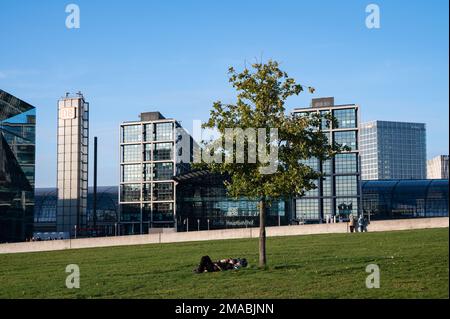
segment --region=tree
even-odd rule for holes
[[[304,87],[288,76],[286,72],[280,70],[278,62],[270,60],[266,63],[256,63],[238,73],[231,67],[229,71],[229,81],[238,94],[236,104],[225,104],[219,101],[214,103],[209,119],[202,127],[207,128],[215,128],[225,139],[225,147],[222,138],[204,143],[204,151],[209,157],[213,156],[216,161],[203,161],[199,166],[207,167],[210,171],[230,176],[225,183],[228,193],[235,198],[242,196],[259,200],[260,224],[259,249],[259,267],[265,267],[267,262],[266,255],[266,209],[272,200],[290,197],[294,194],[302,195],[307,191],[315,188],[314,181],[322,175],[301,161],[313,158],[324,161],[343,149],[337,144],[330,145],[327,137],[318,129],[322,121],[335,122],[331,115],[327,115],[325,119],[316,114],[297,116],[293,114],[285,115],[285,103],[288,98],[304,91]],[[267,153],[276,159],[270,162],[274,169],[267,171]],[[254,150],[258,150],[258,162],[255,161]],[[253,133],[259,129],[258,133],[263,133],[263,138]],[[232,148],[227,147],[227,139],[231,142]],[[307,87],[310,93],[314,93],[314,88]],[[243,145],[244,152],[237,150]]]

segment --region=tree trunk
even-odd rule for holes
[[[261,199],[259,203],[260,215],[260,225],[259,246],[259,267],[263,268],[266,267],[266,232],[265,228],[266,224],[266,203],[264,198],[262,199]]]

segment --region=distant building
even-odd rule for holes
[[[342,145],[348,146],[350,150],[338,154],[332,159],[322,162],[314,158],[302,162],[319,172],[324,173],[324,178],[316,181],[316,189],[306,192],[303,197],[295,199],[295,219],[300,222],[312,222],[323,221],[340,217],[345,218],[351,213],[355,215],[359,214],[360,196],[359,147],[358,143],[359,127],[359,106],[355,104],[335,105],[334,98],[321,98],[312,100],[311,107],[294,109],[294,114],[301,116],[306,113],[317,112],[324,118],[320,128],[328,137],[331,142],[336,142]],[[336,125],[325,119],[324,116],[330,112],[337,121]]]
[[[426,131],[425,124],[421,123],[396,122],[386,121],[373,121],[361,124],[360,135],[361,167],[362,179],[367,180],[398,179],[426,179]]]
[[[158,112],[149,112],[140,114],[140,121],[122,123],[120,127],[120,191],[119,195],[120,217],[120,233],[126,235],[148,233],[151,228],[169,228],[176,229],[176,193],[174,176],[187,172],[193,159],[193,151],[194,143],[193,139],[181,126],[177,120],[165,118]]]
[[[58,101],[57,164],[57,180],[58,200],[57,205],[56,228],[56,232],[68,232],[73,235],[77,230],[81,230],[87,226],[86,211],[87,207],[88,177],[89,113],[89,103],[87,103],[81,93],[78,93],[74,96],[67,95]]]
[[[430,179],[449,179],[449,156],[447,155],[441,155],[427,161],[427,178]]]
[[[36,124],[35,107],[21,100],[0,89],[0,242],[13,242],[22,241],[32,236],[33,228],[34,195],[35,179],[35,128]]]

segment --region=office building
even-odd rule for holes
[[[449,179],[449,156],[447,155],[441,155],[427,161],[427,178],[430,179]]]
[[[361,124],[360,146],[361,154],[361,171],[363,180],[402,179],[426,179],[426,131],[425,124],[419,123],[396,122],[384,121],[373,121]]]
[[[194,143],[193,139],[181,126],[175,119],[167,119],[158,112],[149,112],[140,114],[140,121],[122,123],[120,127],[120,190],[119,194],[120,216],[120,234],[135,234],[148,233],[153,228],[167,228],[176,229],[176,190],[174,176],[187,172],[193,159],[193,151]]]
[[[35,128],[36,124],[35,107],[0,89],[0,242],[12,242],[23,241],[27,238],[31,237],[33,230],[34,197],[35,175]]]
[[[338,154],[333,158],[322,162],[315,158],[301,161],[317,171],[323,173],[324,177],[314,182],[318,188],[307,192],[300,198],[295,198],[295,220],[299,223],[303,223],[329,221],[341,218],[347,218],[349,214],[359,215],[360,196],[359,147],[358,143],[359,127],[359,106],[355,104],[334,105],[334,97],[313,99],[310,107],[294,109],[293,113],[300,116],[313,112],[319,114],[322,119],[319,129],[327,135],[331,143],[335,142],[349,148],[349,150]],[[336,120],[334,124],[325,118],[326,114],[331,114]]]
[[[81,93],[77,93],[76,95],[72,96],[68,94],[63,98],[58,101],[57,161],[57,190],[58,194],[56,224],[56,232],[67,232],[73,236],[87,226],[86,214],[87,204],[88,182],[88,157],[89,135],[89,105]]]

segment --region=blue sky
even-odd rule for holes
[[[381,120],[424,122],[427,126],[427,152],[429,158],[439,154],[448,154],[449,67],[448,0],[420,1],[399,0],[377,1],[350,0],[346,1],[255,1],[166,1],[118,1],[83,0],[61,1],[1,0],[0,21],[0,88],[36,106],[37,110],[37,164],[36,182],[38,187],[54,186],[56,181],[56,101],[66,92],[82,91],[91,105],[90,135],[99,137],[99,185],[118,185],[118,127],[122,121],[137,120],[139,112],[159,110],[167,117],[179,118],[185,127],[191,128],[193,119],[206,120],[213,101],[233,102],[233,93],[227,81],[227,68],[232,65],[238,69],[261,58],[278,60],[286,71],[299,82],[317,88],[315,95],[305,94],[289,100],[288,108],[307,106],[313,97],[335,96],[336,103],[358,103],[361,107],[362,121]],[[381,29],[369,29],[365,27],[366,5],[377,3],[381,11]],[[79,5],[81,13],[81,29],[67,29],[65,7],[71,3]]]

